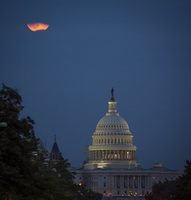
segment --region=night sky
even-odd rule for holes
[[[167,167],[173,169],[182,169],[186,159],[191,159],[191,0],[137,0],[79,1],[34,0],[28,1],[0,0],[0,81],[19,91],[23,98],[24,111],[23,116],[30,115],[36,122],[35,129],[36,135],[40,137],[45,146],[50,149],[54,141],[54,134],[57,134],[57,141],[64,157],[68,159],[73,166],[79,167],[86,158],[87,148],[91,141],[91,137],[99,120],[106,112],[111,88],[115,87],[115,96],[118,103],[118,110],[121,116],[126,119],[134,136],[134,143],[137,147],[137,158],[143,167],[150,167],[156,162],[161,162]],[[49,24],[47,31],[32,32],[27,28],[27,23],[42,22]]]

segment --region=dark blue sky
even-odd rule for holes
[[[119,113],[127,120],[134,137],[134,143],[138,147],[137,158],[144,167],[150,167],[155,162],[160,161],[167,167],[177,169],[183,168],[186,159],[191,159],[191,42],[191,0],[153,0],[147,1],[139,0],[77,1],[63,1],[34,0],[28,1],[0,0],[0,81],[19,90],[23,98],[24,110],[24,115],[30,115],[36,122],[35,129],[37,134],[49,150],[52,145],[55,133],[57,135],[58,143],[66,159],[67,157],[73,166],[80,166],[85,158],[87,147],[91,142],[91,137],[98,121],[107,111],[107,103],[109,99],[111,86],[115,88]],[[49,30],[35,33],[26,28],[26,23],[42,22],[50,24]]]

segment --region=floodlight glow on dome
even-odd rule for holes
[[[107,164],[103,163],[99,163],[97,166],[97,168],[102,169],[107,167]]]

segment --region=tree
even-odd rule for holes
[[[145,195],[145,200],[153,200],[153,196],[151,192],[147,192]]]
[[[34,126],[34,121],[28,116],[24,118],[19,117],[23,109],[21,96],[17,91],[5,85],[3,85],[0,91],[0,199],[3,200],[65,200],[63,199],[72,200],[101,200],[101,195],[74,184],[72,174],[68,171],[69,164],[67,160],[62,160],[55,163],[47,163],[45,159],[47,154],[47,152],[41,144],[39,138],[35,137]]]
[[[102,198],[102,194],[94,192],[91,190],[86,189],[86,188],[83,184],[81,185],[75,185],[76,195],[76,200],[101,200]]]
[[[175,199],[178,200],[190,200],[191,198],[191,161],[187,160],[186,163],[183,175],[178,178],[176,182],[177,182],[176,192],[175,195]]]
[[[49,163],[49,168],[51,173],[52,181],[52,193],[53,199],[57,200],[68,199],[66,200],[71,200],[75,199],[75,190],[73,182],[73,178],[72,173],[69,172],[68,168],[70,165],[68,161],[63,159],[56,162]]]
[[[164,182],[160,182],[154,185],[153,184],[152,193],[153,200],[169,200],[173,198],[174,196],[174,194],[176,190],[176,181],[174,180],[165,180]]]
[[[166,180],[165,182],[160,182],[154,185],[152,189],[152,193],[148,193],[145,195],[145,199],[148,200],[190,200],[191,198],[191,161],[188,161],[187,159],[185,169],[183,175],[179,177],[175,180],[171,181]]]
[[[20,118],[20,114],[23,109],[22,103],[22,99],[18,92],[5,85],[3,85],[0,91],[0,198],[6,200],[17,199],[21,200],[22,199],[40,199],[44,196],[46,196],[42,187],[44,179],[43,175],[41,174],[43,163],[43,151],[40,150],[39,139],[35,135],[33,125],[34,127],[34,121],[30,117]]]

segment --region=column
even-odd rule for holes
[[[92,160],[91,155],[91,151],[89,151],[89,155],[87,156],[89,156],[89,160]]]
[[[103,151],[99,150],[99,160],[103,159],[102,158],[102,152]]]
[[[125,150],[123,150],[123,159],[127,159],[125,157]]]
[[[99,156],[99,151],[96,151],[96,160],[98,160]]]
[[[92,160],[94,160],[94,151],[91,152],[92,156]]]

